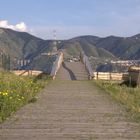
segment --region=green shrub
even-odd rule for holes
[[[42,89],[47,82],[47,80],[33,80],[36,78],[32,77],[19,77],[14,75],[10,73],[1,72],[0,75],[0,122],[2,122],[4,120],[14,112],[20,107],[27,103],[31,103],[35,102],[37,98],[35,97],[38,92]]]

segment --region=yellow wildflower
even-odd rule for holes
[[[12,97],[9,97],[9,99],[12,99]]]
[[[4,96],[8,96],[8,92],[3,92],[2,95]]]
[[[23,95],[22,98],[23,99],[24,99]]]

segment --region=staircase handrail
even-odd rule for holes
[[[94,78],[94,75],[93,70],[90,63],[88,58],[85,54],[84,52],[81,52],[80,56],[81,60],[85,66],[86,69],[89,75],[89,78],[90,80]]]
[[[64,56],[63,52],[59,52],[57,57],[52,67],[51,74],[50,74],[52,77],[54,81],[55,78],[57,73],[60,68],[63,61],[63,54]]]

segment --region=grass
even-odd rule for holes
[[[121,85],[116,83],[101,81],[96,81],[96,83],[99,87],[103,89],[116,100],[125,106],[126,110],[127,111],[130,118],[135,121],[140,123],[140,88],[129,87],[125,85]]]
[[[13,113],[17,110],[24,105],[28,103],[33,103],[37,100],[36,95],[47,83],[47,78],[42,79],[38,79],[34,77],[21,77],[14,75],[10,73],[2,72],[0,72],[0,123],[2,122]]]

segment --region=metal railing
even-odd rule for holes
[[[50,76],[51,75],[54,81],[55,78],[57,73],[60,68],[63,61],[63,52],[59,52],[56,60],[54,63],[52,68]]]
[[[89,75],[89,79],[92,80],[94,78],[94,74],[90,63],[88,58],[85,54],[84,52],[81,52],[80,56],[81,60],[85,66],[86,69]]]

